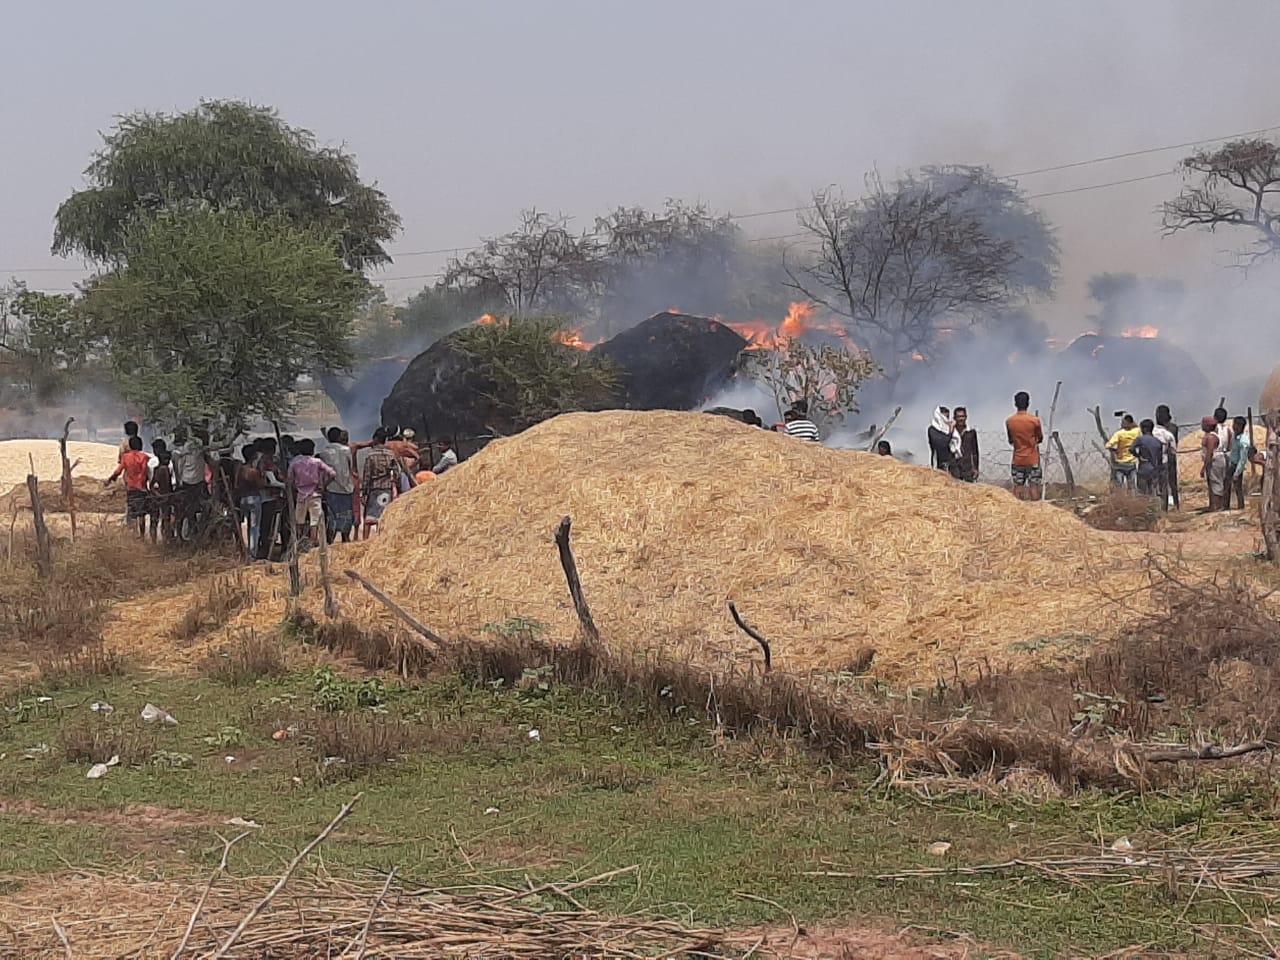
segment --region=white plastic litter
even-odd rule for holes
[[[950,842],[940,841],[931,844],[928,848],[928,854],[935,856],[943,856],[947,854],[953,846]]]
[[[236,816],[225,821],[225,825],[251,829],[257,829],[262,828],[260,824],[253,820]]]
[[[540,741],[541,738],[539,730],[535,728],[530,730],[527,735],[530,740],[535,741]]]
[[[159,708],[151,703],[146,703],[141,712],[141,719],[146,722],[154,722],[159,721],[169,725],[178,725],[178,721],[169,713]]]
[[[105,715],[109,715],[114,711],[114,707],[109,702],[101,701],[94,701],[90,706],[90,710],[96,713],[100,713]]]
[[[118,755],[113,755],[107,762],[95,764],[90,768],[86,775],[86,779],[99,779],[106,776],[110,768],[118,765],[120,760]]]
[[[494,815],[500,813],[499,808],[490,806],[492,807],[485,808],[484,815]]]
[[[1112,843],[1110,847],[1111,851],[1122,854],[1132,852],[1134,846],[1127,836],[1121,837]]]

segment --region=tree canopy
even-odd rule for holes
[[[348,270],[334,254],[330,239],[278,217],[262,217],[244,211],[168,210],[130,224],[118,246],[123,266],[92,281],[82,307],[96,339],[104,345],[119,390],[153,421],[208,420],[238,428],[260,417],[287,417],[296,379],[317,370],[342,370],[351,360],[348,337],[352,315],[368,289],[363,277]]]
[[[1219,226],[1242,227],[1253,232],[1256,244],[1246,259],[1257,259],[1280,253],[1280,174],[1280,144],[1258,138],[1231,141],[1217,148],[1198,150],[1183,160],[1180,165],[1190,179],[1179,196],[1165,203],[1162,214],[1166,234],[1197,227],[1214,230]]]
[[[18,383],[36,400],[51,401],[75,383],[83,386],[86,369],[94,363],[93,351],[87,348],[89,332],[84,316],[76,307],[75,296],[67,294],[50,294],[28,289],[23,283],[0,290],[0,361],[5,361],[10,372],[9,381]]]
[[[816,192],[812,206],[799,215],[802,227],[817,243],[816,254],[791,266],[789,273],[793,287],[809,299],[851,319],[853,331],[883,365],[891,381],[908,357],[934,357],[945,341],[944,331],[1018,315],[1011,310],[1032,296],[1050,293],[1057,269],[1057,244],[1047,223],[1014,186],[993,176],[985,167],[928,167],[888,183],[873,175],[868,178],[868,195],[851,202],[834,189]]]
[[[238,101],[206,101],[183,114],[135,113],[121,117],[85,170],[87,185],[63,202],[56,213],[53,252],[109,264],[119,262],[127,251],[126,237],[132,225],[165,211],[200,209],[247,212],[284,219],[296,225],[316,230],[331,238],[335,253],[354,271],[391,262],[385,246],[401,225],[385,194],[359,179],[355,158],[340,148],[319,146],[312,132],[285,124],[274,110]]]

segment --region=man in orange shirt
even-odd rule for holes
[[[129,436],[129,450],[122,455],[118,466],[108,479],[104,480],[104,486],[108,486],[123,473],[125,478],[127,509],[126,522],[137,521],[140,540],[146,537],[146,521],[150,511],[149,481],[150,477],[150,458],[142,449],[142,439],[136,434]],[[153,540],[155,531],[153,526]]]
[[[1026,391],[1019,391],[1014,398],[1016,413],[1007,419],[1006,424],[1008,439],[1014,449],[1011,468],[1011,477],[1015,496],[1021,500],[1039,500],[1041,496],[1042,477],[1039,446],[1044,441],[1040,419],[1028,412],[1030,397]]]

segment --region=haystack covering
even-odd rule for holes
[[[391,505],[380,536],[355,561],[359,570],[445,635],[471,632],[515,618],[538,620],[554,638],[572,637],[576,623],[551,536],[562,515],[572,515],[574,545],[587,599],[607,643],[639,650],[660,649],[706,661],[757,656],[752,643],[735,629],[726,608],[729,600],[768,638],[779,668],[839,670],[868,645],[877,649],[874,672],[887,678],[942,676],[990,660],[999,664],[1111,634],[1142,601],[1131,597],[1123,608],[1104,599],[1103,589],[1130,592],[1144,581],[1134,548],[1114,536],[1093,531],[1053,505],[1019,503],[1005,489],[957,483],[942,473],[859,452],[828,449],[719,417],[673,412],[607,412],[564,415],[492,445],[436,482],[419,488]],[[380,617],[371,601],[363,611]]]

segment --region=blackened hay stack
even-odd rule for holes
[[[593,348],[592,353],[611,359],[619,373],[619,406],[640,410],[689,410],[699,406],[710,396],[729,383],[733,376],[738,356],[747,345],[745,338],[716,319],[663,311]]]

